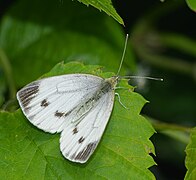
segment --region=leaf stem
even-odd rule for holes
[[[192,64],[194,63],[189,63],[185,60],[177,58],[166,56],[160,55],[156,53],[152,53],[148,51],[144,46],[143,48],[141,44],[139,49],[138,47],[136,50],[138,54],[142,59],[142,60],[146,61],[152,65],[156,66],[157,67],[162,68],[176,72],[178,72],[187,75],[192,76],[195,78],[196,74],[195,69],[196,71],[196,65]]]
[[[160,133],[161,133],[173,138],[186,144],[188,144],[189,140],[189,136],[191,129],[190,127],[181,126],[181,125],[167,123],[159,121],[147,116],[144,117],[149,120],[149,121],[155,129],[157,131]]]
[[[195,58],[196,56],[196,42],[192,39],[185,36],[181,34],[171,33],[163,33],[160,35],[160,39],[162,43],[167,46],[178,50],[184,53],[186,53]]]
[[[9,60],[7,56],[3,50],[4,49],[0,48],[0,62],[2,66],[3,70],[4,71],[7,82],[7,83],[9,90],[9,97],[10,99],[14,99],[15,97],[16,91],[15,84],[13,78],[11,66],[9,62]]]

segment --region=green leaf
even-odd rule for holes
[[[53,135],[42,131],[33,126],[24,116],[20,110],[16,111],[15,113],[1,112],[0,115],[0,142],[1,146],[0,151],[0,177],[3,179],[78,179],[149,179],[155,179],[153,175],[148,169],[150,167],[155,164],[149,153],[154,153],[154,147],[149,139],[154,132],[154,130],[148,121],[143,116],[139,115],[142,108],[146,101],[142,96],[132,91],[132,87],[128,86],[126,81],[121,81],[119,85],[130,89],[129,90],[119,89],[118,92],[124,105],[130,109],[123,108],[116,97],[112,114],[101,141],[94,153],[86,164],[79,164],[68,161],[61,155],[59,145],[59,134]],[[63,62],[58,64],[48,73],[43,76],[51,76],[70,73],[91,73],[105,78],[110,76],[114,73],[102,73],[99,66],[90,65],[86,66],[77,62],[72,62],[65,64]]]
[[[195,180],[196,178],[196,127],[192,129],[190,137],[190,141],[186,148],[186,154],[187,154],[185,163],[186,167],[188,170],[185,177],[186,180]]]
[[[24,0],[18,0],[15,4],[2,19],[0,31],[0,46],[8,57],[13,70],[13,78],[17,87],[21,87],[37,78],[42,74],[47,72],[57,63],[63,60],[66,62],[73,60],[81,61],[90,64],[99,64],[105,66],[107,70],[116,71],[118,67],[123,48],[125,36],[117,23],[112,19],[99,12],[93,8],[88,8],[77,2],[73,2],[69,0],[64,0],[62,4],[58,1],[48,0],[41,1],[37,0],[29,2]],[[134,66],[134,59],[130,52],[131,48],[127,50],[125,61],[127,66],[133,70]]]
[[[118,14],[112,4],[112,1],[110,0],[95,0],[97,1],[93,0],[78,0],[78,1],[83,3],[88,6],[89,5],[91,5],[96,8],[100,10],[101,12],[101,10],[108,14],[108,15],[113,17],[115,20],[119,22],[119,23],[124,25],[124,23],[122,19]]]
[[[196,1],[194,0],[186,0],[187,3],[190,8],[191,9],[196,12]]]

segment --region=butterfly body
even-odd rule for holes
[[[82,163],[86,162],[94,151],[98,144],[104,131],[112,111],[114,102],[115,88],[118,82],[118,77],[116,76],[110,78],[104,79],[97,76],[86,74],[69,74],[67,75],[55,76],[36,81],[29,84],[20,90],[17,94],[17,98],[24,114],[31,123],[37,127],[47,132],[54,133],[61,133],[60,144],[60,148],[64,157],[72,161]]]

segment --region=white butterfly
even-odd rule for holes
[[[85,163],[95,150],[99,142],[110,117],[114,105],[115,89],[119,79],[119,75],[106,79],[100,77],[88,74],[68,74],[66,75],[56,76],[43,79],[33,82],[21,89],[17,94],[17,98],[24,114],[31,123],[37,127],[47,132],[54,133],[61,133],[60,142],[60,148],[64,157],[74,162]],[[124,50],[120,66],[117,74],[119,73],[125,52],[128,36],[127,36]],[[119,98],[119,102],[121,103]]]
[[[60,147],[62,154],[69,160],[82,163],[86,162],[97,146],[103,133],[108,121],[113,108],[115,94],[114,90],[118,80],[118,77],[113,77],[106,79],[100,78],[100,77],[87,74],[70,74],[66,75],[56,76],[43,79],[33,82],[26,86],[17,93],[17,98],[25,116],[27,117],[29,121],[37,127],[47,132],[54,133],[61,132]]]

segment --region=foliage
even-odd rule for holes
[[[190,141],[186,148],[186,155],[187,153],[186,162],[186,166],[188,170],[186,174],[185,179],[189,179],[193,180],[196,179],[196,157],[195,159],[196,155],[196,128],[193,128],[190,136]]]
[[[1,155],[0,174],[2,178],[14,179],[12,178],[21,179],[31,178],[38,179],[56,178],[67,179],[67,178],[74,179],[84,178],[99,179],[124,179],[129,178],[150,179],[154,179],[153,175],[147,168],[155,164],[149,153],[154,153],[154,148],[152,144],[149,140],[154,131],[149,122],[139,115],[141,109],[146,101],[139,95],[129,90],[119,90],[123,103],[130,109],[128,110],[120,105],[117,99],[116,100],[112,115],[107,129],[99,146],[90,161],[83,165],[72,163],[64,159],[60,153],[59,146],[59,135],[50,135],[37,129],[29,123],[20,110],[13,113],[2,112],[0,115],[0,122],[2,125],[2,129],[0,137],[2,147],[0,151]],[[70,73],[86,73],[95,74],[106,78],[109,74],[105,73],[100,75],[100,67],[94,66],[85,66],[79,63],[70,63],[66,64],[60,63],[55,66],[49,74],[51,76]],[[124,83],[120,83],[125,86],[130,89],[130,87]]]
[[[111,0],[96,0],[98,1],[90,0],[77,0],[87,5],[91,5],[100,10],[102,10],[108,14],[110,16],[111,16],[121,24],[124,24],[122,19],[121,18],[117,13],[112,4]]]
[[[186,0],[186,1],[188,5],[192,10],[196,12],[196,1],[194,0]]]
[[[155,9],[149,0],[147,4],[152,7],[148,13],[140,2],[122,1],[131,3],[132,10],[129,10],[131,18],[138,13],[141,18],[127,30],[131,35],[122,69],[120,75],[141,73],[148,76],[153,74],[164,78],[164,83],[152,82],[149,87],[144,80],[140,83],[145,86],[141,92],[152,102],[144,107],[144,113],[151,116],[140,116],[141,109],[147,101],[137,93],[133,92],[134,88],[123,81],[118,85],[129,89],[118,90],[122,101],[129,109],[124,109],[116,99],[112,115],[103,137],[96,151],[87,163],[83,165],[70,162],[61,155],[59,148],[59,134],[52,135],[44,132],[31,125],[18,108],[15,102],[16,91],[28,83],[41,77],[80,72],[94,74],[106,78],[117,72],[122,52],[125,36],[122,28],[119,24],[125,24],[113,6],[110,0],[84,0],[72,1],[68,0],[56,1],[49,0],[37,1],[13,0],[14,2],[2,16],[0,27],[0,126],[1,131],[0,138],[0,178],[5,179],[38,179],[42,178],[57,179],[76,179],[81,178],[92,179],[155,179],[154,174],[159,178],[160,161],[157,167],[153,166],[157,158],[163,157],[164,161],[169,161],[168,167],[174,171],[169,165],[173,163],[177,166],[182,163],[175,156],[182,158],[186,144],[186,165],[187,171],[185,179],[195,179],[196,175],[195,166],[196,162],[195,149],[195,128],[187,127],[187,125],[195,127],[195,86],[192,85],[195,78],[195,71],[196,43],[195,39],[185,34],[180,30],[186,27],[188,21],[182,20],[185,25],[177,24],[177,19],[172,19],[171,13],[187,5],[191,8],[186,7],[192,14],[196,9],[195,0],[168,1],[160,4]],[[175,32],[163,30],[172,24],[179,29]],[[141,60],[142,66],[136,66],[135,57]],[[158,137],[162,134],[167,137],[164,142]],[[151,140],[155,143],[157,155],[153,156],[155,150]],[[187,31],[194,31],[194,25]],[[153,118],[157,117],[165,122]],[[159,140],[153,140],[154,136]],[[138,8],[134,5],[138,3]],[[157,134],[152,135],[157,130]],[[152,139],[148,139],[153,135]]]

